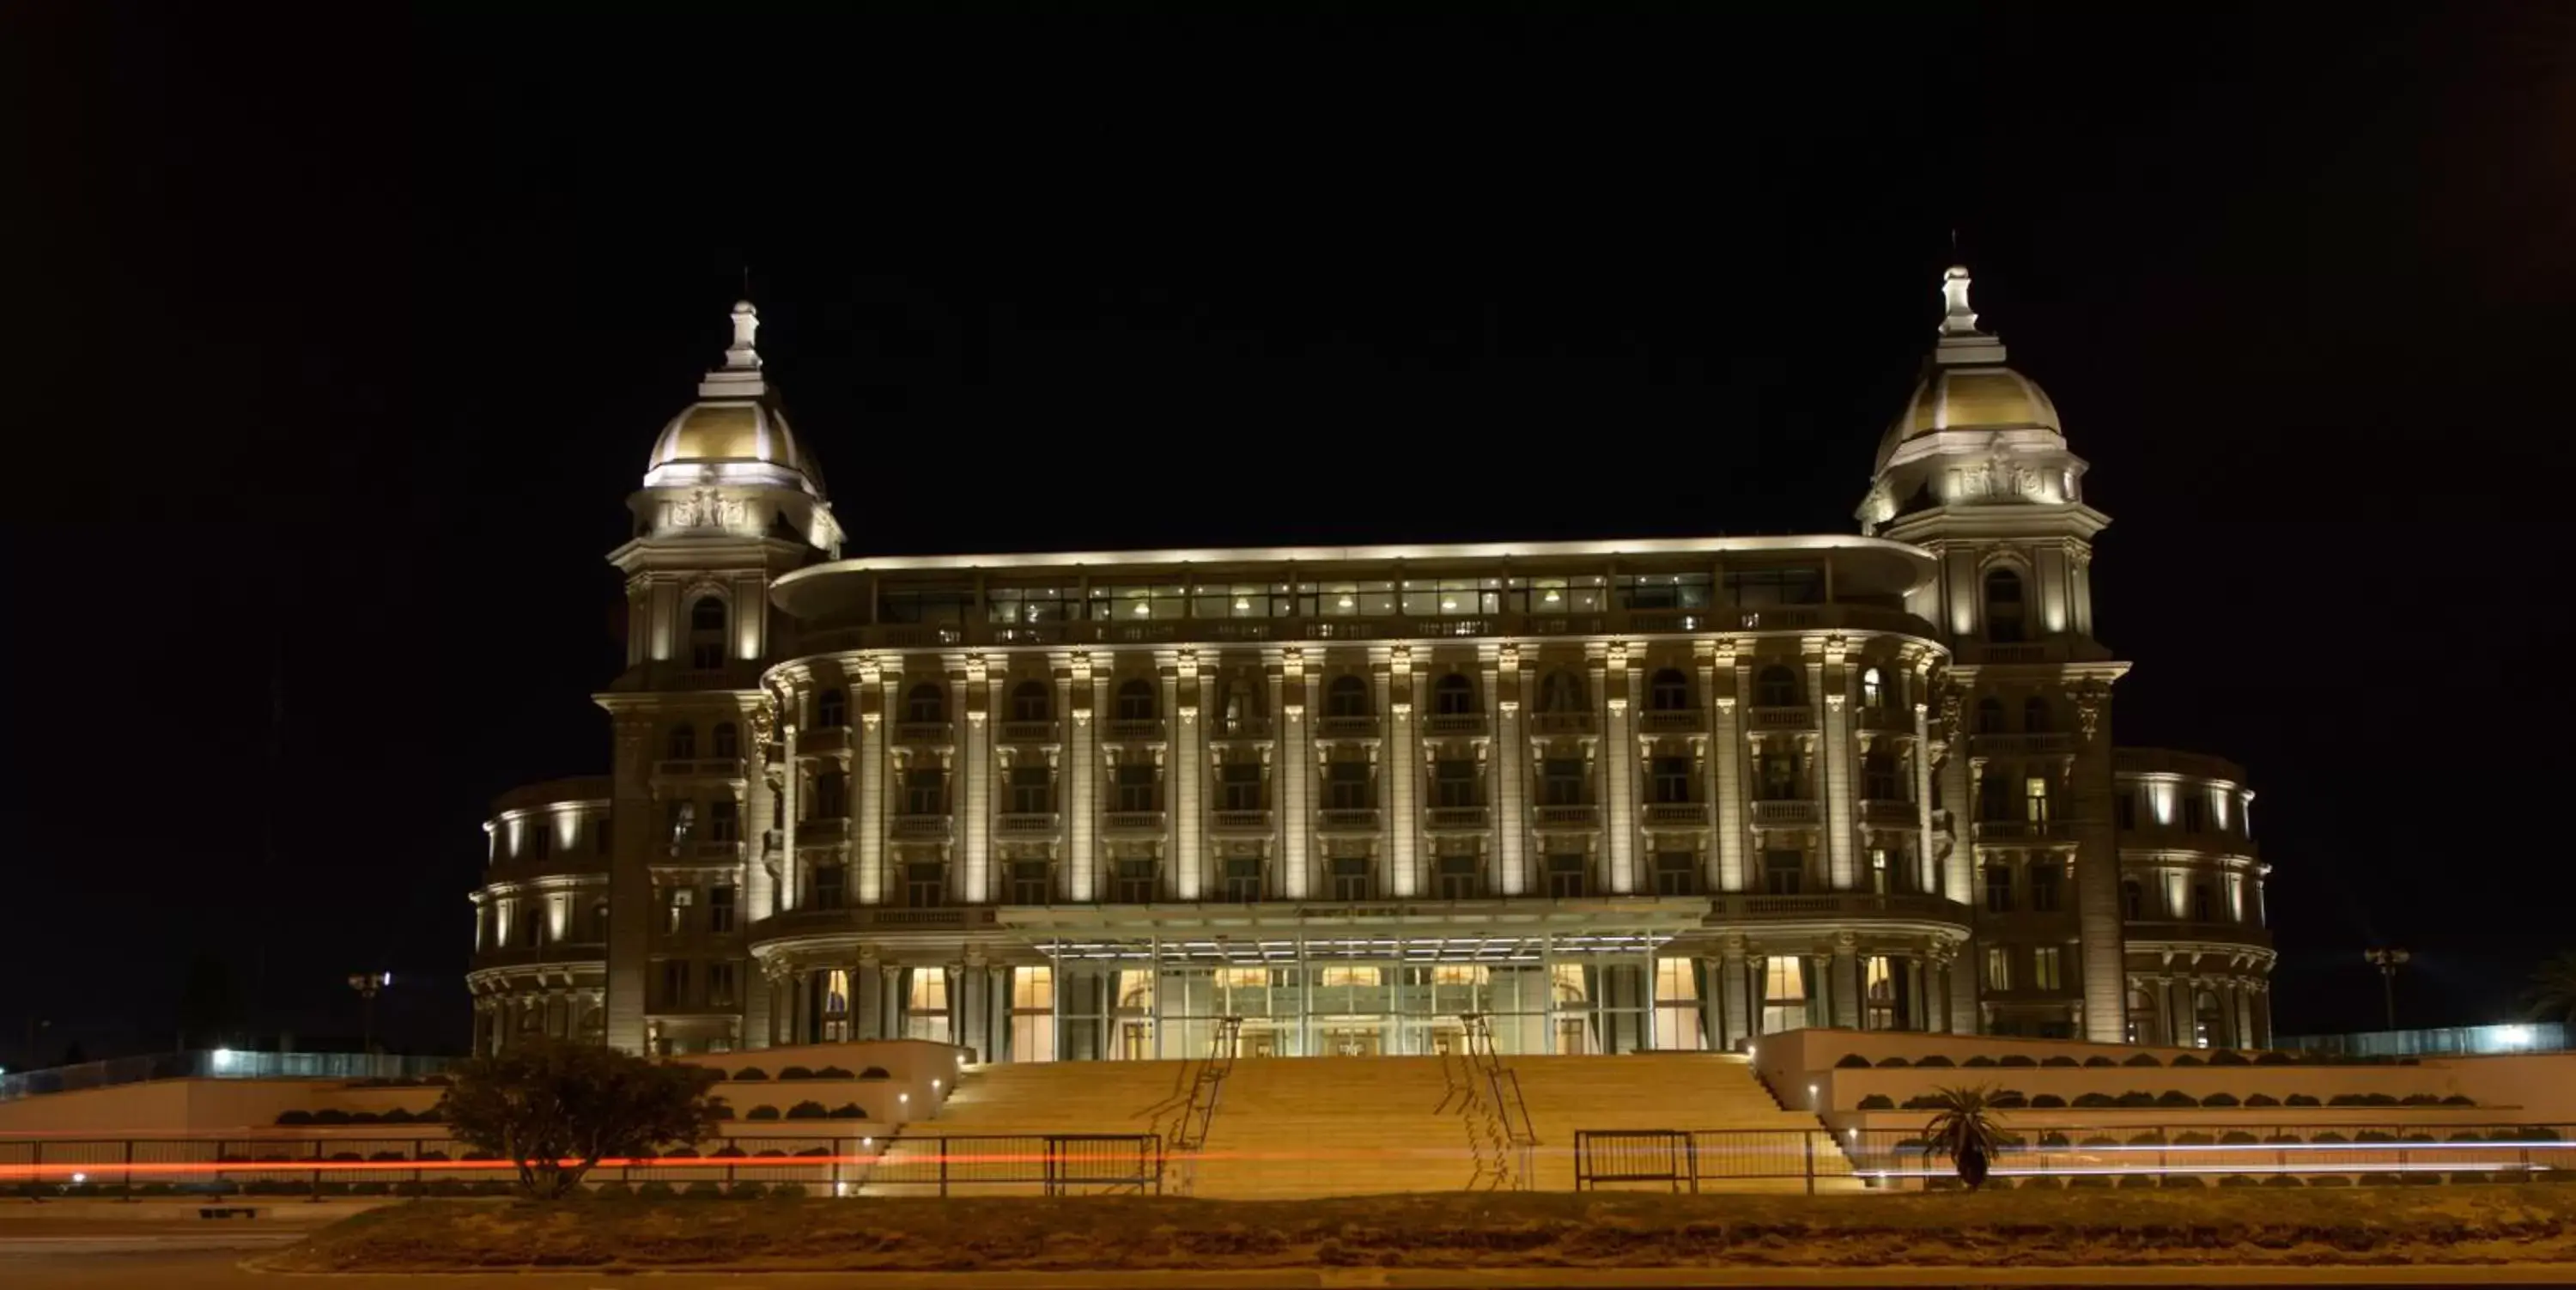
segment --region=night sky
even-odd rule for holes
[[[33,276],[8,293],[16,610],[8,616],[15,890],[0,951],[0,1060],[14,1067],[27,1015],[96,1056],[168,1046],[191,959],[223,961],[254,1022],[319,1045],[357,1030],[347,972],[392,969],[379,1028],[422,1052],[460,1047],[479,820],[510,784],[606,768],[606,721],[588,699],[617,669],[615,546],[652,437],[718,355],[747,264],[770,369],[825,469],[854,554],[1154,545],[1849,532],[1877,441],[1931,342],[1954,231],[1986,322],[2058,403],[2108,529],[2095,565],[2100,635],[2138,666],[2116,694],[2119,740],[2218,752],[2250,767],[2280,949],[2276,1017],[2283,1033],[2375,1026],[2374,943],[2416,952],[2400,1003],[2410,1023],[2501,1020],[2531,963],[2567,944],[2576,873],[2562,845],[2576,711],[2563,494],[2576,389],[2576,12],[2457,4],[2421,10],[1913,6],[1776,20],[1739,5],[1607,16],[1030,17],[1000,10],[773,17],[743,5],[546,19],[512,8],[28,6],[0,34],[26,71],[0,78],[30,151],[3,225]]]

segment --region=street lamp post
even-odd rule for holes
[[[2397,1030],[2394,1000],[2394,982],[2398,969],[2410,961],[2410,952],[2401,948],[2376,948],[2365,951],[2364,959],[2378,969],[2383,978],[2384,1003],[2387,1030]]]
[[[374,1000],[383,988],[390,985],[391,975],[388,971],[350,974],[346,981],[362,1000],[362,1052],[373,1053],[372,1026],[372,1012]]]

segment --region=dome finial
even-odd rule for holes
[[[731,311],[732,341],[726,352],[724,367],[730,370],[756,370],[762,365],[755,347],[755,338],[759,323],[756,307],[746,298],[736,301]]]
[[[1941,289],[1945,304],[1945,315],[1940,329],[1943,336],[1978,335],[1976,312],[1970,306],[1971,273],[1964,265],[1954,263],[1945,273]]]

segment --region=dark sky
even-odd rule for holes
[[[9,295],[18,611],[9,616],[17,887],[0,952],[0,1053],[38,1012],[93,1053],[166,1044],[187,962],[214,953],[267,1024],[315,1037],[355,1030],[348,971],[395,970],[382,1021],[398,1043],[434,1050],[462,1042],[467,906],[487,800],[516,781],[605,768],[605,723],[587,699],[615,670],[613,546],[653,435],[716,357],[747,260],[770,364],[829,475],[854,553],[1155,544],[1847,531],[1877,441],[1931,339],[1952,231],[1977,273],[1977,306],[2059,404],[2109,529],[2096,567],[2101,635],[2139,665],[2117,694],[2119,737],[2223,753],[2250,766],[2273,887],[2283,1031],[2361,1027],[2378,1015],[2365,945],[2410,945],[2409,1020],[2493,1020],[2576,908],[2560,819],[2576,715],[2563,532],[2576,258],[2576,15],[2555,7],[1870,7],[1781,18],[1736,5],[1606,14],[1032,17],[995,9],[773,16],[747,5],[535,17],[516,6],[138,7],[18,8],[0,38],[27,66],[0,81],[28,149],[3,225],[34,276]]]

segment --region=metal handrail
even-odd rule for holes
[[[1515,1174],[1518,1189],[1527,1189],[1531,1180],[1530,1158],[1539,1142],[1516,1073],[1503,1060],[1495,1046],[1488,1016],[1480,1013],[1461,1014],[1468,1058],[1484,1075],[1504,1141],[1518,1154],[1519,1166]]]

